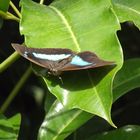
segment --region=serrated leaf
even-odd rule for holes
[[[115,11],[119,20],[121,21],[119,22],[133,21],[136,25],[137,26],[140,28],[140,1],[138,0],[114,0],[112,1],[113,5],[113,8]]]
[[[31,1],[26,0],[22,0],[22,18],[20,26],[20,30],[25,36],[26,45],[30,47],[47,48],[68,48],[78,52],[88,50],[95,52],[100,58],[107,60],[114,61],[118,65],[114,68],[110,67],[106,67],[94,70],[84,71],[71,72],[65,73],[62,77],[63,85],[57,76],[56,78],[49,76],[49,78],[44,77],[44,78],[49,89],[62,103],[66,107],[70,109],[75,108],[79,108],[86,111],[97,115],[105,119],[112,125],[110,114],[112,102],[112,98],[111,91],[112,81],[115,74],[120,68],[122,64],[122,54],[121,49],[116,36],[116,31],[120,28],[118,21],[116,17],[112,11],[110,2],[107,0],[96,1],[94,0],[76,0],[61,0],[54,2],[49,6],[40,5]]]

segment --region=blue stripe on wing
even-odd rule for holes
[[[40,59],[42,59],[52,61],[58,61],[64,59],[65,59],[71,56],[71,54],[46,54],[33,52],[32,55],[37,58]]]
[[[70,64],[80,66],[84,66],[93,65],[95,63],[91,63],[84,60],[78,56],[77,55],[73,57],[70,63]]]

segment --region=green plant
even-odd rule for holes
[[[94,52],[101,58],[106,60],[115,61],[116,65],[114,68],[107,67],[90,70],[81,71],[64,73],[61,77],[63,81],[63,85],[58,77],[55,77],[41,74],[50,92],[56,96],[57,100],[53,103],[51,101],[51,107],[48,109],[49,98],[46,99],[44,107],[46,111],[45,118],[39,130],[38,139],[42,140],[45,139],[64,139],[87,121],[96,115],[106,120],[111,126],[116,127],[111,118],[111,110],[112,102],[116,100],[129,91],[139,86],[139,69],[140,59],[135,59],[129,60],[123,63],[123,53],[118,39],[116,33],[120,29],[120,22],[133,21],[136,26],[140,29],[140,20],[139,11],[140,2],[137,0],[133,1],[127,0],[122,1],[118,0],[109,1],[107,0],[76,0],[55,0],[48,6],[42,5],[43,1],[36,3],[30,0],[22,0],[20,4],[21,6],[21,14],[17,9],[12,2],[1,0],[0,5],[0,14],[1,18],[0,24],[2,28],[3,19],[10,19],[19,22],[20,32],[25,38],[25,44],[30,47],[47,48],[68,48],[74,51],[79,52],[87,50]],[[1,107],[1,113],[4,113],[31,73],[31,68],[29,67]],[[3,73],[15,61],[19,58],[19,55],[15,52],[0,64],[0,72]],[[7,11],[9,3],[17,15],[17,17]],[[39,74],[40,70],[34,66],[33,67],[34,71]],[[113,92],[114,99],[111,97]],[[102,139],[98,137],[94,138],[95,139]]]

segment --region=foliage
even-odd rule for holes
[[[97,135],[90,138],[88,139],[91,140],[89,139],[94,140],[92,139],[97,140],[109,140],[113,139],[114,140],[119,140],[117,139],[122,140],[126,139],[129,140],[133,140],[131,139],[137,140],[140,136],[139,137],[140,133],[139,134],[140,130],[139,126],[133,125],[127,125],[129,126],[125,126],[117,130],[108,132],[104,132],[103,134]]]
[[[140,29],[140,19],[139,10],[140,2],[137,0],[133,1],[127,0],[122,1],[120,0],[111,0],[113,1],[103,0],[98,1],[94,0],[68,0],[55,0],[48,6],[41,4],[44,2],[37,3],[30,0],[24,0],[20,1],[21,9],[20,13],[12,2],[8,0],[0,0],[0,25],[2,29],[3,20],[13,20],[19,23],[19,32],[24,35],[25,41],[24,43],[29,47],[38,48],[68,48],[76,52],[81,52],[87,50],[94,52],[102,59],[115,62],[115,67],[105,67],[80,71],[68,72],[61,75],[62,82],[58,77],[42,74],[41,70],[35,66],[32,66],[33,71],[44,79],[45,85],[49,90],[57,99],[53,103],[52,96],[47,96],[44,107],[45,111],[46,111],[44,120],[39,130],[38,139],[42,140],[47,139],[64,139],[74,132],[89,120],[96,115],[106,120],[111,126],[116,127],[111,118],[111,112],[112,102],[114,102],[129,91],[140,86],[139,82],[140,76],[140,58],[127,60],[123,62],[123,55],[122,48],[119,42],[116,32],[121,29],[120,27],[120,23],[128,21],[133,21],[136,26]],[[12,101],[19,92],[23,85],[31,74],[31,69],[29,66],[18,83],[15,86],[1,107],[1,113],[4,113]],[[2,74],[8,69],[10,69],[10,65],[19,58],[18,52],[15,52],[0,64],[0,71]],[[125,126],[123,129],[113,131],[106,134],[107,139],[111,139],[124,137],[129,137],[128,133],[121,135],[122,131],[124,131]],[[98,140],[104,138],[104,134],[94,134],[86,139],[96,139]],[[9,4],[13,9],[17,16],[16,16],[9,12],[7,12]],[[134,131],[133,135],[137,135],[139,131],[139,127],[132,126],[137,132]],[[13,122],[13,119],[8,119],[8,122],[2,123],[2,126]],[[10,136],[8,132],[4,131],[6,137],[15,135],[14,131]],[[19,116],[14,120],[17,120],[17,126],[20,122]]]
[[[8,139],[13,140],[17,140],[19,128],[20,128],[20,119],[21,121],[20,116],[19,114],[15,116],[10,118],[10,119],[5,118],[2,114],[0,117],[0,139],[3,140],[1,139],[10,140]]]

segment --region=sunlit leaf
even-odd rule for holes
[[[31,1],[26,0],[22,0],[22,18],[20,28],[21,33],[25,35],[25,41],[26,45],[30,47],[47,48],[68,48],[74,51],[80,52],[86,50],[92,51],[96,53],[99,57],[105,60],[112,61],[116,62],[116,67],[106,67],[93,70],[84,71],[70,72],[65,73],[61,76],[63,83],[56,77],[49,76],[44,78],[49,89],[62,103],[66,107],[70,109],[75,108],[79,108],[83,110],[99,116],[103,118],[108,121],[112,125],[114,125],[111,120],[110,114],[112,102],[111,88],[113,79],[115,74],[120,68],[122,64],[122,54],[121,49],[116,36],[116,31],[120,29],[118,21],[112,10],[110,2],[107,0],[96,1],[94,0],[76,0],[61,0],[54,2],[49,6],[40,5]]]
[[[65,109],[61,103],[59,102],[55,102],[49,112],[46,116],[44,121],[43,122],[39,132],[39,137],[38,135],[39,140],[43,140],[47,139],[50,140],[55,138],[56,139],[63,139],[65,138],[71,133],[92,117],[92,114],[87,113],[81,110],[76,109],[70,110]]]
[[[46,113],[46,116],[40,129],[39,134],[39,138],[45,139],[46,137],[51,139],[55,138],[54,137],[59,139],[60,137],[63,139],[65,138],[86,122],[92,117],[94,117],[94,115],[87,113],[83,111],[77,110],[67,110],[59,103],[61,102],[56,102],[51,109],[47,115]],[[114,101],[121,97],[121,96],[125,94],[129,91],[135,88],[140,87],[140,59],[131,59],[126,61],[125,61],[123,66],[120,71],[116,74],[114,81],[113,91]],[[60,120],[64,120],[66,121],[61,121],[61,123],[57,124],[57,121],[58,123],[60,118]],[[65,113],[69,115],[70,115],[70,117],[67,117],[67,115],[65,115]],[[74,120],[71,116],[75,116],[75,118]],[[64,122],[70,122],[68,123],[64,124],[66,123]],[[68,130],[70,131],[65,131]],[[63,134],[62,136],[60,135]]]
[[[115,11],[119,20],[121,21],[119,22],[133,21],[140,29],[140,1],[138,0],[114,0],[112,1],[113,5],[113,8]]]

